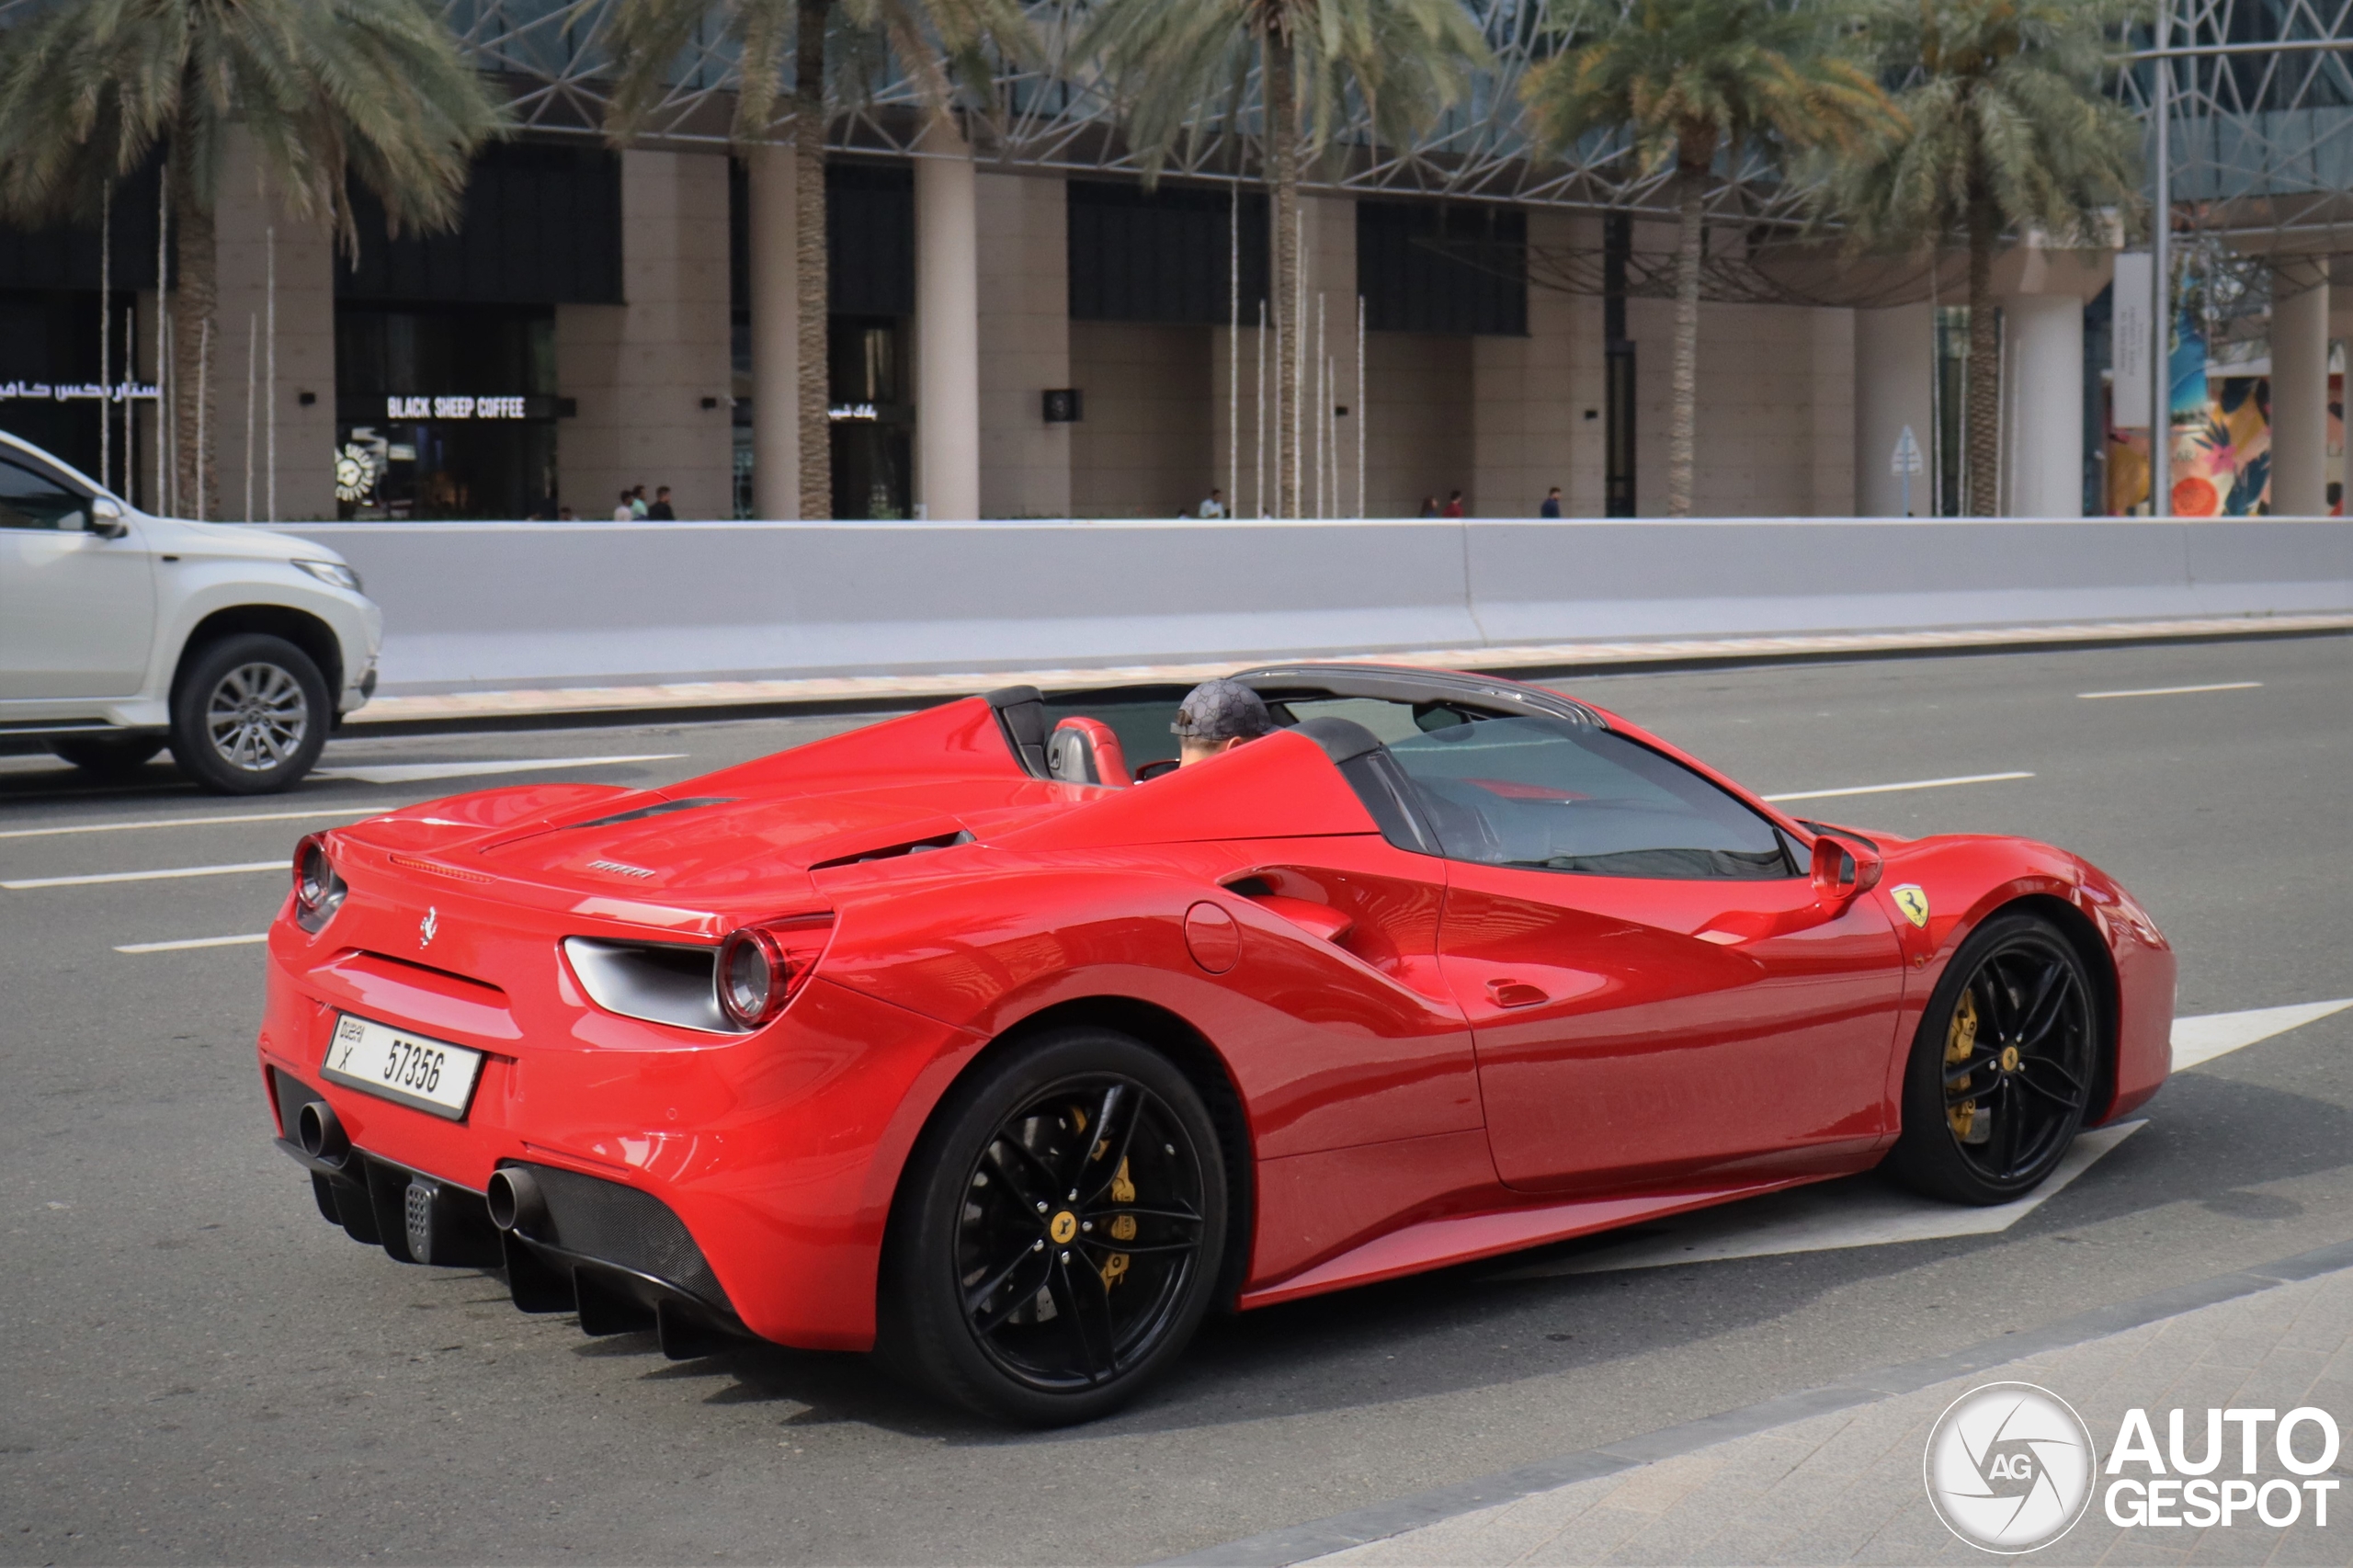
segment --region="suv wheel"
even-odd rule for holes
[[[179,765],[207,789],[220,793],[252,794],[285,789],[309,772],[323,748],[332,715],[325,681],[310,655],[282,638],[251,633],[230,636],[201,650],[188,665],[172,702],[171,750]]]
[[[165,737],[159,734],[134,733],[119,734],[88,733],[61,736],[49,743],[54,756],[98,778],[115,778],[135,772],[165,747]]]

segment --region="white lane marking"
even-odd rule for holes
[[[264,943],[267,940],[267,933],[252,934],[130,944],[115,946],[114,950],[119,953],[133,954],[227,947]]]
[[[381,803],[294,812],[196,816],[105,823],[83,823],[47,827],[0,831],[0,840],[106,832],[299,820],[329,817],[349,817],[377,814],[385,809]]]
[[[2136,1120],[2082,1133],[2046,1183],[2024,1199],[1987,1208],[1963,1207],[1919,1198],[1868,1175],[1792,1189],[1668,1221],[1664,1233],[1647,1234],[1624,1245],[1495,1276],[1500,1279],[1539,1278],[1992,1234],[2006,1231],[2063,1188],[2146,1123]]]
[[[369,765],[316,769],[311,777],[320,779],[355,781],[380,785],[407,783],[450,778],[675,760],[688,754],[635,754],[628,755],[437,763]]]
[[[1963,776],[1855,787],[1846,787],[1765,795],[1760,798],[1768,801],[1775,802],[1895,792],[1926,789],[2031,778],[2036,776],[2030,772],[2012,771],[1972,776]]]
[[[2173,1072],[2195,1068],[2228,1053],[2353,1006],[2353,997],[2176,1019],[2171,1037]]]
[[[2079,699],[2093,699],[2173,695],[2257,688],[2264,684],[2259,681],[2241,681],[2162,687],[2086,692],[2076,694]]]
[[[264,861],[150,870],[28,879],[0,881],[0,889],[14,891],[48,888],[274,871],[290,875],[290,856]]]

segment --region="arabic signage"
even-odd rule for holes
[[[123,402],[157,399],[158,392],[156,385],[132,382],[116,383],[52,384],[14,381],[0,384],[0,401],[49,401],[63,402],[78,400]]]

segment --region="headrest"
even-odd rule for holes
[[[1108,725],[1092,718],[1074,716],[1063,719],[1057,725],[1048,744],[1048,775],[1058,781],[1125,787],[1133,782],[1120,741]]]

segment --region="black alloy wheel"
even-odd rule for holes
[[[1906,1074],[1902,1136],[1888,1160],[1891,1174],[1926,1194],[1964,1203],[1993,1204],[2018,1199],[2048,1179],[2090,1113],[2099,1038],[2098,1012],[2082,958],[2063,935],[2035,915],[2011,915],[1992,919],[1965,943],[1940,983],[1920,1026]]]
[[[310,656],[284,638],[248,632],[229,636],[201,650],[186,667],[173,697],[171,743],[174,758],[209,791],[231,794],[268,793],[290,786],[310,770],[324,746],[334,714],[325,680]]]
[[[1121,1405],[1185,1346],[1208,1304],[1225,1243],[1225,1176],[1214,1124],[1194,1086],[1165,1059],[1127,1036],[1085,1028],[1053,1034],[987,1065],[941,1106],[896,1220],[882,1313],[886,1348],[918,1381],[982,1413],[1041,1426],[1090,1419]]]

